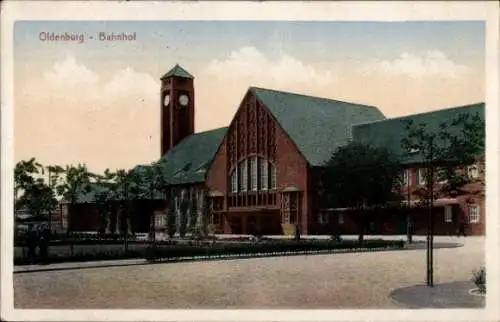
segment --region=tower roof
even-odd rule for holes
[[[175,77],[179,77],[191,79],[194,79],[194,76],[193,76],[179,65],[180,64],[176,64],[173,68],[160,78],[163,79],[175,76]]]

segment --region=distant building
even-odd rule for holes
[[[275,234],[290,233],[297,224],[302,234],[331,234],[333,230],[356,234],[361,224],[355,220],[349,209],[326,209],[318,193],[321,168],[336,149],[352,139],[388,148],[403,156],[400,142],[404,133],[402,120],[411,118],[427,122],[433,126],[460,113],[479,113],[484,119],[484,103],[393,119],[387,119],[376,107],[253,87],[249,88],[228,127],[194,133],[195,103],[194,77],[178,65],[161,77],[161,157],[167,161],[167,179],[170,184],[171,201],[168,207],[178,212],[181,199],[188,199],[201,217],[204,202],[208,201],[210,207],[209,222],[216,233],[247,234],[252,233]],[[470,185],[470,195],[454,198],[444,196],[436,201],[436,234],[455,233],[460,221],[466,219],[471,234],[484,234],[484,186]],[[402,213],[393,211],[381,214],[371,226],[373,231],[382,234],[405,234],[407,217]],[[405,175],[409,189],[402,192],[413,202],[418,198],[415,192],[422,183],[419,174],[421,160],[416,155],[405,159]],[[98,217],[92,209],[92,197],[85,195],[80,198],[88,202],[87,209],[71,215],[69,225],[73,230],[97,229]],[[151,214],[159,207],[164,207],[165,203],[157,201],[152,205],[144,201],[143,207],[138,207],[133,220],[137,231],[147,231]],[[415,210],[412,216],[416,232],[422,232],[426,223],[422,210]],[[476,177],[484,166],[480,159],[478,164],[463,170]]]

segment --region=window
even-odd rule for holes
[[[467,167],[467,174],[469,179],[478,179],[479,177],[479,169],[477,165],[472,165]]]
[[[341,212],[339,215],[338,213],[338,223],[340,224],[344,224],[344,216]]]
[[[240,165],[240,176],[239,176],[241,181],[240,182],[240,191],[247,191],[248,185],[248,175],[247,160],[244,160]]]
[[[231,192],[235,193],[238,192],[238,173],[237,169],[234,169],[231,174]]]
[[[212,224],[217,226],[221,224],[221,215],[218,213],[214,213],[212,216]]]
[[[415,147],[410,147],[408,150],[409,154],[415,154],[419,152],[420,151],[419,148]]]
[[[420,168],[419,170],[418,168],[417,179],[417,183],[420,185],[425,185],[426,183],[426,169]]]
[[[318,223],[321,224],[327,224],[328,222],[328,214],[323,212],[318,214]]]
[[[250,160],[250,182],[251,190],[256,191],[258,187],[258,182],[257,180],[258,176],[258,172],[257,161],[258,161],[257,157],[252,157]]]
[[[276,169],[275,167],[271,165],[270,167],[271,169],[271,189],[276,189]]]
[[[469,222],[472,223],[478,223],[480,220],[480,209],[478,205],[471,205],[473,206],[469,206]]]
[[[452,207],[450,206],[445,206],[444,211],[444,219],[445,223],[451,223],[453,221],[452,214]]]
[[[268,174],[268,164],[267,160],[261,159],[260,160],[260,185],[262,190],[267,190],[268,188],[268,179],[269,181]]]
[[[284,213],[283,211],[282,219],[282,223],[285,224],[290,224],[290,212],[286,211]]]
[[[268,160],[255,156],[241,161],[230,174],[229,183],[230,181],[230,189],[232,193],[244,192],[249,190],[256,191],[260,189],[265,190],[272,189],[276,189],[276,170]]]
[[[155,217],[155,226],[158,227],[162,227],[164,224],[164,216],[160,214],[156,214]]]
[[[404,169],[403,172],[403,181],[404,185],[408,186],[407,185],[409,184],[409,180],[410,170],[408,169]]]

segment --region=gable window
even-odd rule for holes
[[[258,180],[257,182],[258,176],[258,172],[257,161],[258,161],[257,157],[252,157],[250,160],[250,184],[251,190],[256,191],[258,187]]]
[[[262,190],[267,190],[268,188],[269,179],[268,176],[268,164],[267,160],[263,159],[260,159],[260,185]]]
[[[452,207],[450,206],[445,206],[444,211],[444,222],[447,223],[451,223],[453,221],[452,214]]]
[[[276,172],[276,168],[272,165],[270,165],[271,175],[270,182],[271,180],[271,189],[276,189],[276,179],[277,175]]]
[[[472,205],[468,207],[469,215],[469,222],[472,223],[478,223],[480,220],[480,209],[479,205]]]
[[[476,165],[471,165],[467,167],[467,174],[469,179],[478,179],[479,177],[479,167]]]
[[[235,193],[238,192],[238,173],[237,169],[234,169],[231,174],[231,192]]]
[[[240,176],[239,174],[240,181],[240,185],[239,190],[242,191],[247,191],[248,187],[248,173],[247,160],[244,160],[240,165]]]
[[[227,183],[230,185],[230,192],[235,193],[249,191],[276,189],[276,171],[273,165],[266,159],[254,155],[253,157],[243,160],[237,165],[231,173]]]
[[[408,153],[411,154],[415,154],[419,152],[421,150],[417,147],[411,147],[408,149]]]
[[[422,168],[419,168],[417,174],[417,181],[418,185],[425,185],[426,183],[426,169]]]

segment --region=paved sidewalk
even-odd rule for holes
[[[463,282],[457,282],[440,284],[436,285],[432,288],[425,285],[416,285],[395,290],[390,294],[390,298],[403,307],[412,309],[425,308],[483,308],[485,305],[485,296],[473,295],[468,292],[476,286],[471,282]]]
[[[124,260],[109,260],[99,261],[77,262],[71,262],[61,263],[42,265],[26,265],[14,266],[13,273],[22,273],[42,271],[67,270],[71,269],[88,268],[93,268],[112,267],[119,266],[142,265],[147,264],[147,261],[144,259],[128,259]]]

